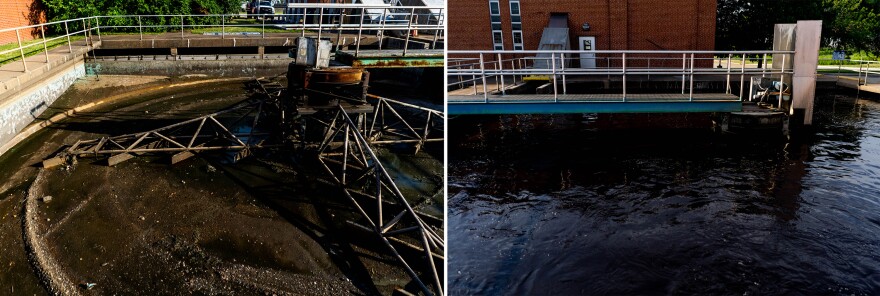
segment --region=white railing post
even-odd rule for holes
[[[365,12],[365,8],[362,8],[361,11],[360,20],[358,30],[358,36],[356,42],[355,57],[359,56],[360,43],[362,39],[363,24],[364,20]]]
[[[690,65],[689,78],[690,82],[689,93],[689,101],[693,101],[694,85],[694,76],[695,58],[695,54],[691,52],[690,59]]]
[[[480,53],[479,55],[480,71],[482,82],[483,87],[483,91],[485,103],[488,103],[488,95],[487,82],[485,73],[484,58],[483,53]]]
[[[477,86],[477,80],[473,70],[474,70],[474,66],[472,65],[471,64],[470,68],[472,75],[472,79],[474,94],[475,96],[478,95]]]
[[[555,53],[551,53],[551,57],[550,61],[552,66],[552,72],[553,92],[554,102],[558,102],[557,78],[556,75]]]
[[[377,49],[382,50],[383,45],[384,41],[384,37],[386,21],[386,15],[388,10],[384,8],[380,22],[381,25],[379,33],[379,45]]]
[[[48,70],[50,59],[49,61],[49,56],[47,47],[47,43],[45,33],[45,25],[43,25],[39,28],[41,28],[41,34],[44,51],[45,59],[47,64],[47,68]]]
[[[322,29],[323,19],[324,13],[323,8],[319,8],[319,12],[318,27],[318,33],[317,38],[319,41],[320,42],[322,35]]]
[[[686,55],[684,52],[682,55],[682,66],[681,71],[682,75],[681,84],[681,93],[684,94],[685,94],[685,90],[686,72]]]
[[[785,60],[785,55],[782,55],[782,63],[780,75],[780,84],[779,88],[778,101],[777,108],[781,108],[782,107],[783,95],[783,90],[785,89],[784,80],[785,64],[786,58]]]
[[[502,57],[500,53],[498,53],[497,56],[498,62],[497,62],[499,74],[498,78],[500,81],[500,90],[502,95],[506,95],[504,80],[503,70]]]
[[[20,57],[21,57],[24,68],[24,72],[29,72],[27,66],[25,59],[25,56],[23,51],[21,38],[19,29],[17,29],[15,30],[18,43],[19,50],[20,52]]]
[[[745,71],[746,55],[744,54],[742,55],[741,64],[741,76],[740,81],[739,96],[741,102],[743,100],[744,80],[745,74],[744,76]]]
[[[66,39],[67,37],[67,42],[69,49],[69,53],[72,53],[72,47],[69,30],[68,25],[68,21],[64,21],[65,33]]]
[[[142,23],[141,17],[142,16],[138,15],[138,25],[140,40],[143,40],[143,36]]]
[[[567,94],[567,87],[565,69],[565,54],[561,52],[560,57],[561,63],[560,65],[562,73],[561,75],[562,77],[562,82],[563,94]]]
[[[727,94],[731,94],[730,78],[731,72],[731,64],[732,54],[728,53],[727,65],[726,84],[726,92]]]
[[[626,103],[627,96],[627,92],[626,77],[627,79],[626,70],[626,53],[622,53],[621,60],[622,58],[622,101]]]
[[[221,15],[221,39],[225,39],[225,15]]]
[[[102,41],[102,38],[100,28],[100,24],[99,19],[96,15],[94,18],[96,22],[96,29],[99,41]]]
[[[180,15],[181,23],[181,39],[184,39],[184,16],[182,15]]]
[[[415,10],[414,6],[412,9],[411,7],[411,12],[408,20],[407,27],[406,37],[403,52],[403,56],[407,56],[406,55],[408,49],[408,45],[412,34],[412,26],[415,14],[414,15]]]

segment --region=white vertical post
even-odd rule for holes
[[[484,60],[483,53],[480,53],[479,56],[480,69],[480,73],[482,81],[484,96],[485,103],[488,103],[488,93],[486,77],[485,72]]]
[[[138,24],[140,40],[143,40],[143,36],[142,23],[141,17],[142,16],[138,15]]]
[[[682,74],[681,85],[681,93],[684,94],[685,92],[686,69],[686,55],[684,52],[682,55],[682,66],[681,70]]]
[[[502,61],[502,57],[500,53],[497,54],[498,63],[497,61],[499,73],[500,86],[500,90],[502,94],[502,95],[506,95],[505,87],[504,83],[503,66]]]
[[[68,21],[64,21],[65,33],[65,35],[67,39],[67,43],[69,48],[69,52],[72,53],[72,47],[69,30],[68,25]]]
[[[626,80],[626,53],[622,53],[622,102],[626,102],[627,94],[626,87],[627,89]]]
[[[40,28],[43,46],[44,48],[45,59],[47,64],[47,69],[49,65],[49,58],[47,46],[47,43],[45,35],[45,25],[42,25]]]
[[[694,76],[695,58],[695,54],[691,52],[690,59],[690,67],[689,76],[690,80],[689,95],[689,101],[693,101],[694,83]]]
[[[221,15],[221,39],[225,39],[225,15]]]
[[[730,78],[731,72],[731,64],[732,54],[728,53],[727,66],[726,85],[726,92],[727,94],[731,94]]]
[[[99,41],[103,40],[102,39],[100,28],[99,18],[97,17],[95,17],[96,24],[96,28]]]
[[[567,94],[567,87],[565,69],[565,54],[561,52],[560,57],[561,63],[560,65],[562,73],[561,75],[562,77],[562,82],[563,94]]]
[[[20,51],[20,55],[24,68],[24,72],[28,72],[27,63],[26,65],[25,57],[22,46],[21,38],[19,29],[17,29],[15,30],[18,43],[19,51]]]
[[[412,33],[412,23],[413,25],[415,7],[411,8],[411,11],[407,25],[407,29],[405,42],[403,52],[404,57],[407,54],[408,46]]]
[[[796,109],[804,110],[804,125],[811,125],[813,117],[813,109],[815,97],[816,74],[821,36],[822,21],[818,20],[813,21],[798,21],[795,30],[795,54],[792,62],[793,68],[793,72],[792,86],[797,86],[792,89],[792,112]]]
[[[558,98],[557,81],[556,72],[555,53],[551,53],[551,57],[550,61],[552,65],[552,74],[553,90],[554,102],[558,102]]]
[[[320,42],[322,35],[322,29],[323,19],[324,13],[323,8],[319,8],[319,14],[318,25],[318,33],[317,38],[319,43]]]
[[[785,60],[786,55],[782,55],[782,65],[780,71],[780,83],[777,108],[781,108],[783,99],[784,81],[785,66],[786,58]]]
[[[181,38],[184,39],[184,16],[182,15],[180,15],[181,23]]]
[[[740,81],[739,96],[741,102],[743,100],[744,80],[745,67],[746,59],[746,55],[744,54],[742,55],[741,64],[741,76]]]
[[[358,36],[356,42],[355,56],[357,57],[359,54],[360,42],[362,39],[363,24],[364,20],[365,12],[365,8],[361,8],[360,20],[359,23],[358,32]]]

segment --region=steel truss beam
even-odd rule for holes
[[[319,153],[318,158],[326,170],[340,186],[345,194],[353,203],[368,225],[365,227],[372,230],[389,249],[392,255],[401,263],[413,280],[423,291],[426,295],[444,295],[439,268],[443,266],[445,242],[439,231],[425,221],[421,214],[413,208],[387,171],[373,148],[374,145],[392,143],[414,143],[418,149],[427,142],[442,141],[442,138],[429,138],[432,130],[443,126],[433,121],[442,121],[443,113],[413,105],[373,96],[379,99],[372,121],[368,125],[366,117],[370,115],[356,114],[353,120],[343,107],[339,106],[334,118],[330,122],[325,137],[318,149]],[[406,106],[426,113],[425,129],[414,129],[394,108],[393,104]],[[419,275],[401,254],[395,245],[404,245],[425,253],[419,258],[430,270]],[[384,121],[383,109],[394,115],[395,122]],[[404,125],[406,133],[392,127],[397,125]],[[371,205],[362,202],[364,197],[376,203]]]
[[[217,150],[238,151],[235,157],[237,160],[250,154],[250,149],[264,147],[262,140],[255,140],[268,134],[255,132],[265,100],[260,100],[256,102],[248,103],[225,110],[144,132],[87,140],[80,140],[62,151],[55,156],[43,161],[44,167],[52,167],[67,162],[71,162],[80,157],[90,157],[108,156],[108,165],[112,166],[133,157],[133,154],[158,153],[178,153],[172,156],[172,164],[188,158],[199,152]],[[232,132],[229,127],[245,124],[251,128],[245,133]],[[239,115],[231,124],[224,124],[218,119],[222,115],[229,116]]]

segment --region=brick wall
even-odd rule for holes
[[[39,7],[39,0],[0,0],[0,29],[24,26],[45,21],[45,14]],[[0,33],[0,44],[4,44],[17,41],[15,32],[10,32]],[[26,31],[21,31],[22,40],[27,40],[39,38],[40,34],[38,30],[28,30]],[[35,12],[31,8],[37,8]],[[36,6],[33,2],[37,2]]]
[[[568,13],[572,49],[577,49],[578,36],[596,36],[596,50],[714,50],[716,7],[716,0],[607,0],[603,1],[557,0],[536,1],[522,0],[521,6],[524,46],[526,50],[534,50],[538,48],[543,30],[548,25],[550,13]],[[449,0],[448,44],[449,50],[489,50],[493,48],[489,18],[489,9],[488,0]],[[508,50],[513,49],[510,20],[509,0],[500,0],[502,28],[504,39],[504,48]],[[589,23],[591,28],[588,32],[582,29],[583,23]],[[666,62],[681,64],[679,55],[679,60]]]

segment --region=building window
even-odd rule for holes
[[[490,14],[490,19],[494,49],[497,50],[504,50],[503,42],[503,38],[501,24],[500,5],[498,0],[489,0]]]
[[[510,4],[511,21],[512,33],[513,44],[514,50],[523,50],[524,48],[523,44],[522,29],[521,17],[520,8],[520,0],[510,0],[509,4]]]

